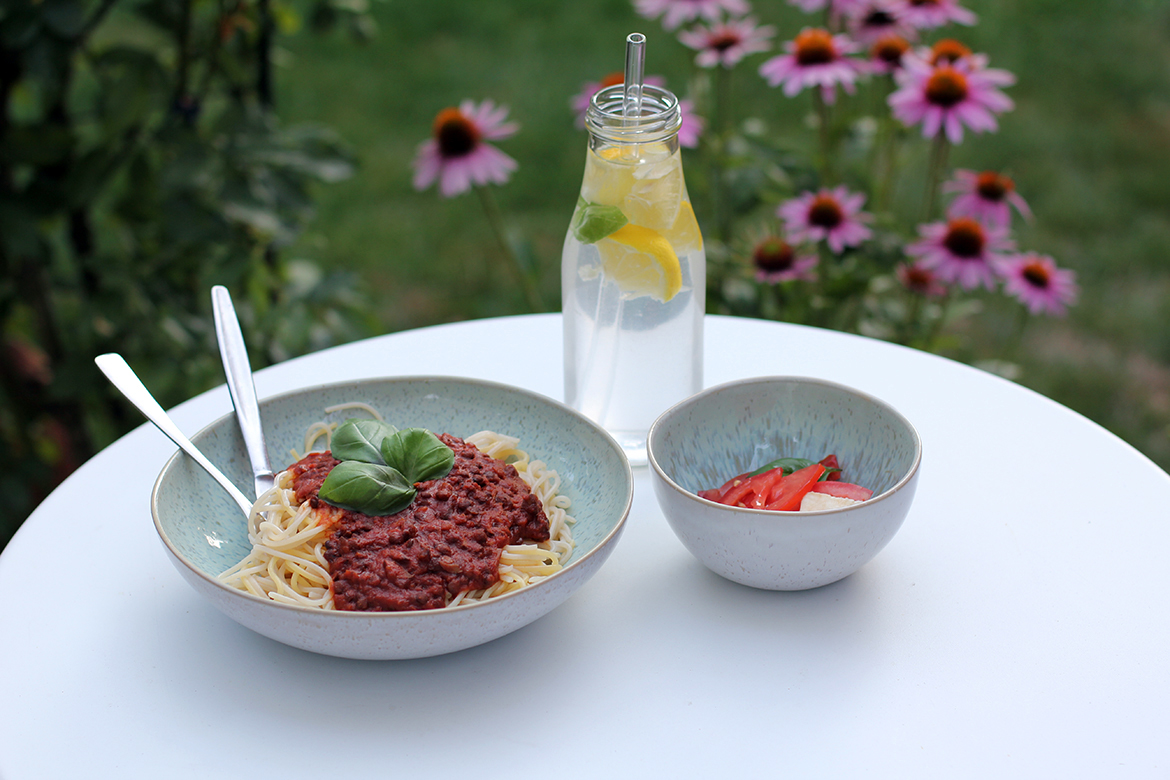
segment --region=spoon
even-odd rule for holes
[[[256,393],[245,344],[229,291],[225,287],[219,285],[212,287],[212,299],[217,338],[229,390],[253,473],[255,492],[258,497],[273,487],[274,476],[264,438]]]
[[[120,354],[109,353],[95,357],[95,363],[111,382],[138,410],[211,475],[232,497],[247,516],[250,512],[253,503],[220,471],[209,461],[181,431],[158,403]]]

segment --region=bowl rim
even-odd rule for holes
[[[649,464],[665,485],[682,494],[689,500],[737,515],[775,517],[778,513],[770,510],[744,507],[734,507],[706,499],[682,487],[669,476],[658,462],[653,445],[656,431],[664,425],[667,418],[684,407],[695,403],[722,390],[737,386],[780,383],[820,385],[847,392],[875,404],[891,414],[904,425],[911,435],[914,446],[914,457],[910,469],[888,489],[859,504],[827,509],[788,513],[793,516],[821,516],[847,512],[885,500],[907,487],[915,476],[920,466],[923,448],[921,438],[917,430],[907,417],[887,402],[869,393],[838,382],[812,377],[793,375],[768,375],[728,381],[706,388],[665,410],[650,427],[647,438],[647,452]]]
[[[225,584],[195,565],[175,546],[162,527],[159,517],[159,493],[164,478],[180,459],[190,457],[178,449],[166,462],[156,478],[151,492],[150,507],[156,533],[171,555],[189,571],[230,598],[244,597],[246,604],[285,610],[290,614],[329,615],[345,620],[371,619],[386,620],[447,616],[502,604],[535,591],[539,592],[545,584],[555,582],[589,559],[607,549],[622,532],[632,506],[634,487],[631,466],[620,446],[607,431],[582,414],[563,403],[543,394],[501,382],[449,375],[409,375],[401,376],[369,377],[308,385],[260,398],[260,406],[304,393],[349,385],[360,385],[374,383],[449,382],[511,392],[554,405],[578,418],[603,436],[613,451],[619,454],[624,468],[625,504],[614,527],[587,552],[571,561],[568,566],[538,582],[484,601],[437,609],[402,611],[365,611],[329,610],[267,600]],[[211,429],[235,419],[234,409],[202,427],[191,438],[194,442]]]

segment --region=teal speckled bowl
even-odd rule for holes
[[[655,492],[667,520],[686,548],[711,570],[731,580],[760,589],[801,590],[828,584],[848,576],[876,556],[896,534],[907,514],[915,492],[922,450],[920,438],[908,420],[884,402],[848,387],[816,379],[793,377],[764,377],[728,383],[705,390],[664,412],[649,430],[648,449]],[[846,480],[874,490],[871,500],[842,509],[794,513],[730,507],[700,498],[696,491],[718,487],[731,478],[784,456],[819,460],[829,454],[837,454]]]
[[[560,473],[563,493],[571,498],[576,548],[567,567],[544,581],[487,602],[441,610],[394,613],[362,613],[321,610],[275,603],[220,584],[215,577],[250,552],[244,516],[223,490],[184,453],[177,453],[166,465],[155,483],[151,504],[156,527],[174,565],[187,581],[224,613],[248,628],[286,644],[327,655],[365,659],[398,659],[433,656],[478,645],[527,625],[562,603],[601,567],[619,538],[632,501],[633,483],[629,463],[614,440],[593,422],[557,401],[520,389],[486,381],[440,377],[400,377],[313,386],[261,401],[260,410],[272,464],[279,470],[293,462],[292,449],[303,453],[305,430],[316,420],[340,421],[359,412],[324,413],[324,408],[351,401],[367,402],[397,427],[420,427],[464,437],[485,429],[518,437],[522,448]],[[238,485],[251,485],[251,474],[234,414],[213,422],[192,438],[197,447]]]

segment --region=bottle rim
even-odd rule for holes
[[[599,90],[592,96],[586,115],[586,124],[591,132],[608,137],[627,138],[631,135],[664,137],[677,133],[681,123],[681,115],[678,98],[670,91],[654,85],[643,85],[641,102],[642,115],[630,118],[623,114],[625,94],[623,84],[616,84]]]

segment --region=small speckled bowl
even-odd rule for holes
[[[560,605],[602,567],[620,536],[632,501],[633,485],[629,463],[614,440],[593,422],[557,401],[524,390],[486,381],[439,377],[406,377],[367,380],[311,387],[263,400],[260,410],[272,464],[279,469],[292,463],[292,449],[303,453],[305,430],[316,420],[341,421],[360,412],[324,413],[327,407],[353,401],[367,402],[397,427],[422,427],[463,437],[486,429],[520,438],[520,448],[557,471],[561,479],[561,493],[570,497],[576,547],[567,567],[547,579],[490,601],[442,610],[390,613],[341,612],[278,604],[223,585],[215,578],[250,552],[244,516],[224,491],[184,453],[178,453],[165,465],[154,486],[151,504],[156,527],[174,565],[190,584],[220,610],[244,626],[283,643],[314,652],[346,658],[387,660],[434,656],[476,646],[521,628]],[[251,485],[251,474],[235,417],[228,414],[191,438],[198,448],[238,485]]]
[[[902,525],[914,496],[921,457],[921,441],[913,426],[889,405],[854,389],[826,381],[795,377],[765,377],[732,382],[708,389],[671,408],[657,419],[649,431],[648,448],[654,490],[667,521],[688,550],[713,572],[736,582],[761,589],[801,590],[829,584],[852,574],[881,551]],[[754,469],[782,456],[819,460],[829,454],[837,454],[846,480],[874,490],[871,500],[841,509],[795,513],[730,507],[698,497],[696,491],[718,487],[734,476]]]

